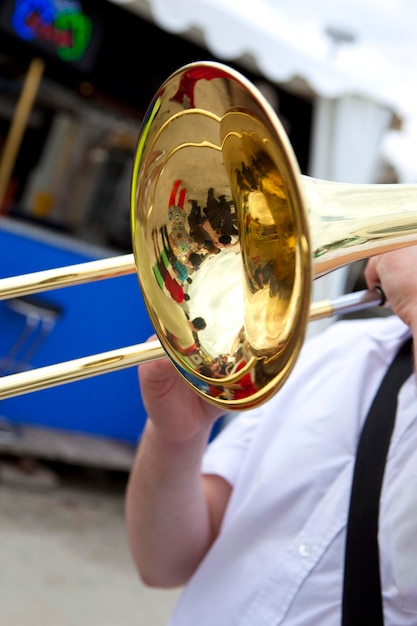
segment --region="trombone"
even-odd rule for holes
[[[417,217],[413,205],[415,185],[361,185],[334,183],[302,175],[285,132],[272,108],[253,84],[238,72],[218,62],[198,62],[180,68],[163,83],[150,104],[140,132],[132,166],[131,205],[132,254],[0,280],[0,300],[136,273],[145,305],[158,338],[148,342],[0,378],[0,400],[137,365],[167,356],[190,386],[205,400],[228,411],[249,409],[267,400],[285,383],[298,358],[309,322],[385,304],[381,290],[355,292],[335,299],[311,303],[312,280],[352,262],[416,243]]]

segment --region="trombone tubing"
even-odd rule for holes
[[[124,255],[86,262],[65,267],[39,271],[17,276],[0,279],[0,301],[16,297],[20,297],[48,291],[59,288],[78,285],[94,281],[121,276],[134,273],[136,269],[133,253]]]
[[[143,363],[163,358],[167,354],[158,340],[153,340],[144,343],[48,366],[0,377],[0,400],[2,400],[103,374],[113,372]],[[310,321],[314,321],[328,317],[345,314],[384,304],[385,300],[383,293],[379,290],[364,290],[341,296],[333,300],[325,300],[312,304],[310,308]]]
[[[0,377],[0,400],[6,399],[84,379],[107,373],[113,372],[146,362],[159,359],[167,355],[158,340],[153,340],[148,342],[64,362]]]

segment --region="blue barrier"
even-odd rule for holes
[[[153,331],[142,297],[136,274],[46,292],[36,297],[47,306],[52,306],[57,313],[55,323],[36,345],[36,349],[30,356],[30,366],[38,367],[144,342]],[[13,424],[29,424],[100,436],[133,443],[139,438],[144,425],[145,415],[137,380],[137,367],[124,370],[5,400],[0,403],[0,415]],[[0,277],[13,276],[113,256],[115,252],[83,244],[67,236],[5,218],[0,221]],[[14,360],[14,368],[24,365],[24,350],[14,359],[7,359],[24,329],[25,317],[6,302],[0,302],[0,361],[5,371]]]

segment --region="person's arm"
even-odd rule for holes
[[[206,218],[203,223],[203,227],[204,229],[208,234],[216,246],[219,246],[219,236],[216,231],[215,231],[211,225],[210,221]]]
[[[214,421],[222,412],[205,402],[188,386],[168,359],[139,366],[139,372],[142,396],[148,414],[148,418],[130,475],[126,495],[126,510],[127,530],[134,562],[144,583],[151,586],[166,587],[180,586],[188,580],[212,544],[218,532],[231,490],[230,485],[219,476],[201,476],[201,461]]]

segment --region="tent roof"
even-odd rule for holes
[[[321,0],[256,0],[169,0],[113,0],[153,21],[166,31],[187,37],[205,46],[214,56],[225,61],[239,61],[256,68],[267,79],[282,84],[303,80],[314,93],[327,97],[336,97],[346,93],[356,93],[384,103],[401,113],[407,114],[412,100],[417,101],[417,91],[410,82],[417,68],[417,39],[415,35],[415,25],[417,21],[417,2],[413,0]]]
[[[417,19],[417,2],[412,0],[290,0],[155,0],[112,0],[156,24],[164,30],[184,37],[207,48],[210,53],[224,62],[237,62],[251,70],[256,70],[272,82],[330,98],[351,94],[363,96],[388,107],[404,119],[406,139],[412,150],[417,142],[417,87],[412,80],[417,74],[417,38],[415,34]],[[400,149],[409,161],[411,156],[403,141]]]

